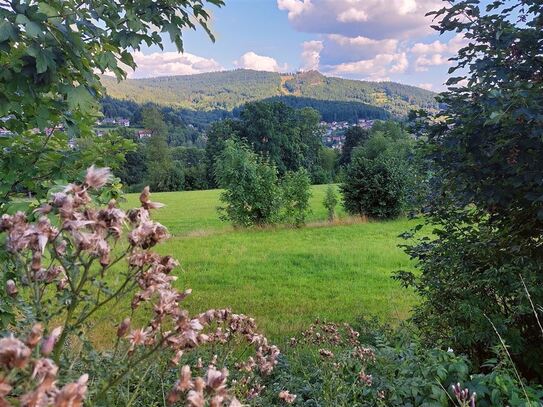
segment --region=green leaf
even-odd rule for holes
[[[16,37],[16,31],[13,26],[9,21],[5,20],[1,22],[0,23],[0,42],[3,42],[9,39],[15,39]]]
[[[76,109],[78,108],[84,111],[90,110],[95,107],[95,100],[91,94],[86,87],[80,85],[80,86],[74,88],[69,86],[66,91],[68,106],[72,109]]]

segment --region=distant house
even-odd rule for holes
[[[129,127],[130,125],[130,120],[125,118],[120,118],[116,119],[116,124],[120,126]]]
[[[140,139],[148,138],[152,136],[152,131],[148,129],[144,129],[142,130],[137,130],[136,132],[136,136]]]
[[[0,128],[0,136],[12,135],[11,131],[8,130],[4,128]]]

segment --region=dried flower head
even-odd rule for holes
[[[297,397],[296,395],[292,394],[287,390],[284,390],[279,393],[279,399],[286,403],[287,404],[293,404]]]
[[[96,189],[100,189],[110,181],[111,177],[111,173],[109,168],[97,168],[93,165],[88,168],[86,173],[85,180],[85,185],[90,188]]]
[[[0,339],[0,365],[9,369],[25,367],[28,363],[31,351],[23,342],[17,339],[12,335],[8,337]]]

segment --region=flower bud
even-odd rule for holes
[[[117,336],[120,338],[124,337],[128,332],[130,328],[131,324],[131,322],[130,318],[127,317],[119,324],[117,332]]]
[[[61,327],[57,327],[52,331],[50,336],[46,338],[42,344],[41,349],[41,353],[43,356],[47,356],[52,352],[57,341],[62,332],[62,328]]]
[[[18,294],[18,290],[16,285],[14,281],[10,279],[11,280],[7,280],[6,285],[6,291],[9,296],[14,297]]]
[[[34,348],[40,341],[42,337],[43,332],[43,328],[42,324],[38,323],[33,326],[27,339],[26,340],[26,345],[31,348]]]

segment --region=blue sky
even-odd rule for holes
[[[213,44],[202,30],[185,32],[185,54],[179,55],[167,38],[164,53],[155,48],[145,49],[134,56],[139,67],[130,77],[144,77],[196,73],[237,68],[246,68],[282,72],[317,69],[326,75],[365,80],[391,80],[441,91],[449,65],[448,60],[466,41],[460,36],[439,36],[429,28],[431,20],[423,15],[428,11],[442,7],[442,0],[227,0],[223,8],[210,7],[212,18],[211,27],[217,38]]]

